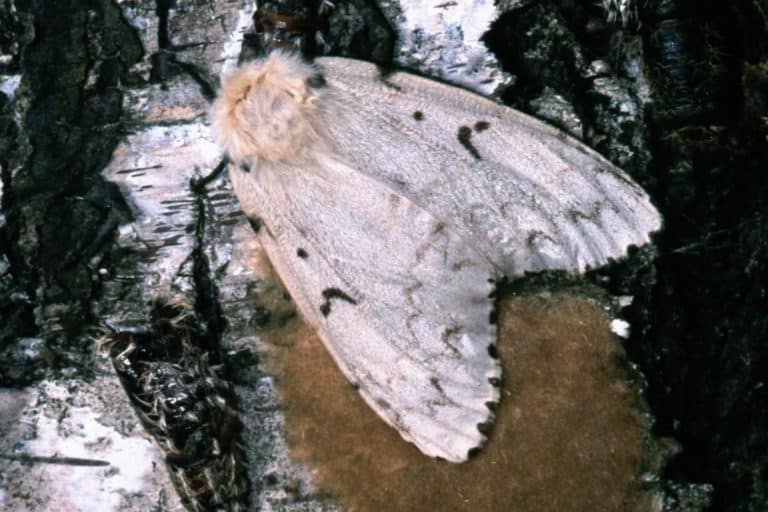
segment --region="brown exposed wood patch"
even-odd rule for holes
[[[502,296],[499,305],[500,336],[497,345],[505,380],[489,379],[494,386],[501,386],[502,401],[485,405],[496,412],[488,443],[467,462],[459,465],[427,458],[384,423],[348,384],[320,342],[308,328],[300,324],[290,343],[281,343],[269,360],[273,372],[280,377],[280,393],[286,406],[287,428],[293,456],[315,470],[315,483],[346,510],[363,511],[397,510],[422,511],[521,511],[562,510],[565,503],[569,510],[614,511],[644,511],[650,509],[650,496],[638,479],[650,452],[644,404],[625,369],[623,349],[610,332],[608,315],[598,306],[578,296],[563,294],[548,298],[540,296],[516,297]]]

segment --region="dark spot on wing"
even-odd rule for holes
[[[393,83],[388,79],[397,72],[394,68],[387,66],[377,65],[378,71],[378,78],[381,83],[387,87],[400,92],[402,88],[396,84]]]
[[[488,379],[488,381],[493,387],[497,387],[497,388],[501,386],[501,379],[500,379],[496,377],[492,377]]]
[[[252,219],[254,220],[248,219],[251,225],[256,233],[259,233],[262,227],[268,236],[274,240],[276,239],[275,235],[273,234],[268,225],[259,218]]]
[[[327,83],[323,75],[318,72],[310,77],[306,81],[307,85],[312,88],[321,88],[326,87]]]
[[[498,317],[498,313],[495,309],[490,312],[489,317],[489,323],[493,325],[497,324]]]
[[[475,131],[479,133],[486,130],[490,127],[490,123],[486,121],[479,121],[475,123],[474,127]]]
[[[424,114],[420,111],[417,111],[413,112],[413,118],[418,121],[422,121],[424,118]]]
[[[483,422],[477,424],[477,428],[480,433],[486,436],[488,436],[491,430],[492,422]]]
[[[337,288],[326,288],[322,293],[323,297],[327,299],[331,299],[336,298],[346,301],[352,304],[357,304],[357,302],[344,292]]]
[[[467,126],[460,126],[457,135],[458,140],[464,147],[475,159],[480,160],[481,158],[479,153],[477,149],[473,146],[471,142],[471,138],[472,130]]]
[[[261,219],[257,217],[251,218],[249,216],[248,220],[251,226],[255,233],[259,233],[263,223]]]
[[[432,377],[429,379],[430,383],[436,390],[442,394],[444,394],[444,392],[440,384],[438,379],[436,377]]]
[[[535,245],[537,238],[538,238],[542,235],[542,231],[535,230],[530,232],[526,238],[526,245],[531,248]]]
[[[331,313],[331,300],[335,299],[342,300],[351,304],[356,305],[357,301],[341,290],[337,288],[326,288],[322,293],[322,295],[325,300],[320,306],[320,311],[323,316],[326,317]]]
[[[351,385],[354,390],[359,390],[360,388],[359,384],[355,382],[350,382]]]
[[[240,168],[243,172],[248,173],[250,172],[250,168],[248,164],[244,162],[240,164]]]
[[[467,456],[468,454],[468,458],[472,458],[479,454],[481,450],[477,447],[476,447],[469,450]]]
[[[436,235],[440,234],[445,231],[446,227],[445,223],[441,222],[438,222],[433,229],[432,235]]]
[[[389,409],[392,407],[391,406],[386,400],[382,399],[377,399],[376,402],[378,405],[384,409]]]
[[[303,259],[309,258],[308,257],[308,253],[302,248],[298,248],[296,254],[297,252],[297,256]]]
[[[463,259],[459,261],[452,264],[451,269],[453,272],[457,272],[461,270],[467,266],[471,265],[471,260],[467,259]]]
[[[496,347],[495,344],[489,344],[487,348],[488,352],[489,355],[494,359],[498,359],[499,355]]]
[[[485,403],[485,405],[489,410],[490,411],[495,413],[496,412],[498,408],[498,404],[497,402],[489,401]]]
[[[401,178],[397,177],[393,178],[392,179],[392,183],[397,186],[398,190],[403,191],[407,190],[407,185],[406,181]]]
[[[455,325],[451,327],[444,329],[442,333],[441,338],[443,342],[447,343],[450,337],[454,336],[460,332],[463,326]]]

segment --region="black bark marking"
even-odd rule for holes
[[[303,259],[309,258],[308,257],[308,253],[302,248],[298,248],[297,251],[297,256]]]
[[[490,127],[490,123],[486,121],[479,121],[475,123],[474,127],[475,131],[479,133],[486,130]]]
[[[424,118],[424,114],[420,111],[417,111],[413,112],[413,118],[418,121],[422,121]]]
[[[320,311],[323,316],[326,317],[331,313],[331,299],[337,299],[342,300],[354,305],[357,305],[357,301],[341,290],[337,288],[326,288],[322,293],[322,295],[325,300],[320,306]]]
[[[472,130],[467,126],[460,126],[457,135],[458,140],[471,155],[477,160],[481,160],[480,154],[476,148],[472,145],[471,140]]]

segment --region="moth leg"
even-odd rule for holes
[[[190,180],[190,188],[194,193],[198,194],[204,191],[206,185],[218,177],[226,167],[229,162],[229,158],[225,156],[213,170],[207,175],[200,178],[194,178]]]

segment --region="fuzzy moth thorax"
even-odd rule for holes
[[[321,141],[322,122],[319,101],[324,92],[322,88],[322,78],[313,66],[304,62],[297,56],[282,52],[273,52],[266,58],[243,65],[223,80],[221,90],[212,110],[212,125],[217,141],[235,163],[255,163],[261,160],[290,163],[301,157],[309,148]]]

